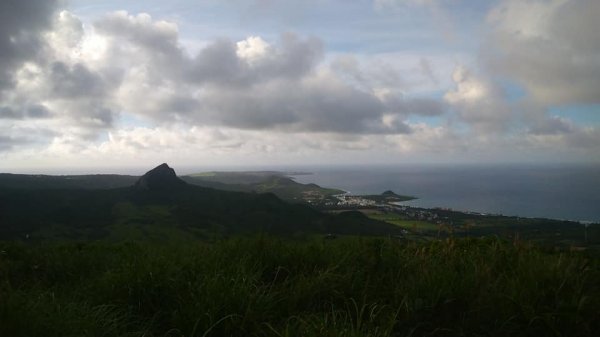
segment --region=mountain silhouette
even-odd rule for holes
[[[287,203],[271,193],[249,193],[220,190],[188,184],[176,176],[175,171],[166,164],[161,164],[140,177],[133,186],[110,189],[43,188],[37,189],[0,188],[0,240],[26,237],[41,241],[48,238],[93,240],[102,239],[139,239],[148,238],[162,240],[172,236],[202,239],[260,233],[283,235],[323,234],[327,233],[361,235],[384,235],[401,233],[401,228],[371,219],[358,212],[335,214],[325,214],[306,205]]]
[[[173,168],[169,167],[165,162],[146,173],[138,179],[134,186],[135,189],[144,190],[152,190],[156,191],[175,190],[184,188],[189,185],[179,178],[177,176]]]

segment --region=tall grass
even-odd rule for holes
[[[466,239],[421,243],[405,243],[390,239],[345,238],[327,241],[292,241],[269,237],[257,237],[196,244],[98,243],[55,245],[33,247],[10,243],[0,244],[0,336],[451,336],[457,335],[474,336],[590,336],[600,330],[600,263],[598,259],[571,252],[546,252],[528,245],[508,243],[495,239]]]

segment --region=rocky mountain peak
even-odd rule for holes
[[[149,190],[168,190],[179,189],[187,185],[184,181],[178,178],[174,170],[165,163],[163,163],[143,175],[136,183],[134,187],[138,189]]]

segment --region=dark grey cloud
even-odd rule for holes
[[[113,126],[117,112],[101,104],[89,104],[91,105],[78,107],[79,110],[75,110],[73,114],[69,115],[70,119],[76,121],[77,125],[83,127],[90,129],[91,133],[86,137],[93,138],[97,135],[92,129],[107,129]]]
[[[0,1],[0,119],[11,121],[1,125],[5,150],[24,144],[47,144],[55,137],[62,135],[76,139],[95,139],[101,131],[112,127],[118,112],[111,100],[110,93],[118,87],[117,77],[104,75],[103,70],[113,68],[107,65],[93,70],[88,64],[80,49],[84,33],[81,21],[70,13],[58,10],[63,1],[43,0],[11,1]]]
[[[415,99],[405,100],[405,107],[403,110],[407,111],[410,114],[414,114],[428,116],[436,116],[445,113],[446,107],[444,103],[438,100],[423,98],[413,98]]]
[[[52,22],[52,16],[56,9],[60,1],[52,0],[30,0],[26,1],[18,0],[5,0],[0,2],[0,90],[12,88],[14,84],[14,70],[25,61],[37,58],[42,49],[43,41],[40,36],[40,33],[49,28]]]
[[[12,85],[4,87],[0,112],[0,118],[13,120],[16,126],[22,126],[37,119],[48,119],[35,124],[38,129],[51,128],[58,128],[59,133],[71,132],[73,137],[89,139],[96,137],[103,131],[112,128],[119,112],[118,104],[113,101],[113,94],[119,87],[123,71],[106,60],[98,60],[91,62],[82,51],[82,46],[84,34],[83,25],[78,18],[66,11],[59,12],[56,8],[62,2],[50,1],[8,1],[2,3],[1,15],[7,15],[11,8],[18,20],[13,19],[1,22],[0,42],[9,42],[11,49],[9,53],[0,47],[0,53],[9,54],[8,60],[0,58],[0,73],[8,76]],[[43,135],[39,135],[39,139],[49,139]]]
[[[19,110],[9,106],[0,106],[0,119],[17,119],[32,118],[36,119],[43,118],[47,118],[51,116],[51,113],[48,108],[43,105],[39,104],[35,104],[31,105],[19,106]]]
[[[259,63],[258,71],[264,71],[273,75],[282,76],[288,78],[299,78],[313,70],[318,63],[322,60],[323,54],[323,46],[320,40],[316,38],[301,39],[293,33],[286,33],[281,36],[280,43],[280,47],[272,54],[264,65]]]
[[[333,74],[319,68],[323,59],[323,44],[316,38],[303,38],[291,33],[282,34],[275,43],[268,43],[257,36],[236,42],[229,39],[219,39],[207,44],[191,57],[179,45],[176,27],[152,19],[146,15],[133,16],[120,12],[110,15],[94,24],[97,32],[109,40],[111,53],[121,53],[119,58],[140,61],[129,65],[130,69],[119,92],[126,111],[151,118],[158,123],[188,122],[198,125],[223,126],[244,129],[274,129],[298,132],[367,133],[405,133],[411,130],[400,118],[383,118],[387,114],[406,115],[410,113],[439,114],[442,107],[426,100],[405,100],[393,107],[370,92],[344,82]]]
[[[11,123],[4,123],[0,122],[0,152],[8,152],[23,148],[30,149],[37,146],[46,146],[52,139],[61,135],[61,133],[48,125],[39,127],[41,126],[30,124],[27,119],[23,123],[19,123],[19,120],[12,120]]]
[[[99,34],[109,38],[109,43],[107,47],[107,60],[117,61],[115,65],[125,66],[133,60],[137,64],[147,64],[153,76],[157,76],[153,79],[159,82],[165,78],[179,77],[188,60],[184,57],[182,48],[179,43],[178,29],[175,24],[164,21],[154,21],[149,15],[144,13],[133,16],[125,12],[119,11],[105,16],[93,23],[95,31]],[[129,59],[133,57],[135,60]]]
[[[47,129],[57,131],[56,135],[39,135],[45,141],[58,137],[62,140],[94,140],[101,133],[114,128],[119,115],[124,112],[151,119],[158,125],[171,126],[175,124],[220,127],[248,130],[270,130],[294,133],[326,133],[350,136],[372,134],[406,134],[413,131],[405,121],[409,114],[441,115],[446,107],[440,102],[389,95],[384,100],[370,83],[350,83],[330,69],[324,62],[323,42],[313,37],[301,37],[291,33],[284,33],[276,40],[268,43],[258,36],[239,41],[224,38],[210,42],[192,55],[181,45],[177,25],[153,19],[147,14],[130,15],[122,11],[107,15],[93,24],[93,34],[85,36],[81,20],[67,12],[56,12],[53,7],[47,7],[45,23],[29,33],[37,42],[38,54],[26,68],[22,60],[13,62],[10,75],[20,68],[18,86],[6,91],[8,99],[1,103],[0,118],[24,125],[34,119],[49,118]],[[399,73],[381,63],[373,75],[378,85],[395,85],[400,80]],[[96,38],[92,51],[82,49],[90,37]],[[46,120],[32,124],[42,129]]]
[[[213,42],[201,50],[191,63],[190,71],[186,79],[190,81],[199,83],[206,82],[211,82],[224,85],[229,85],[242,82],[248,82],[248,70],[243,64],[236,54],[236,46],[234,42],[230,40],[222,39]]]
[[[302,39],[294,34],[288,33],[282,35],[276,47],[268,46],[264,54],[253,60],[248,61],[238,55],[238,46],[235,42],[225,39],[218,40],[210,44],[201,50],[191,63],[189,71],[186,71],[187,79],[196,83],[213,83],[223,85],[232,85],[251,86],[265,81],[282,78],[293,79],[298,79],[311,72],[322,58],[323,53],[322,44],[317,38]]]
[[[535,135],[550,135],[565,134],[574,132],[575,128],[573,124],[569,121],[565,119],[559,117],[553,116],[543,116],[533,123],[528,132]]]
[[[15,136],[10,136],[0,135],[0,153],[9,151],[17,147],[28,145],[33,143],[33,140],[29,138],[31,137]]]
[[[149,116],[161,122],[168,123],[175,119],[187,120],[196,125],[224,126],[242,129],[254,129],[263,130],[268,129],[298,132],[369,133],[406,133],[410,131],[408,126],[401,120],[409,110],[391,112],[391,108],[375,96],[352,87],[326,75],[319,77],[311,77],[298,81],[280,79],[241,88],[236,86],[212,86],[205,88],[201,95],[195,98],[184,95],[169,95],[164,98],[153,102],[152,107],[158,109]],[[426,100],[423,108],[420,101],[411,102],[407,101],[405,105],[411,107],[410,111],[425,110],[429,104]],[[397,117],[383,121],[387,114],[392,114]],[[144,113],[150,112],[145,108]]]
[[[12,108],[8,106],[3,106],[1,107],[0,108],[0,119],[18,119],[22,118],[22,114],[16,111]]]
[[[14,145],[17,144],[22,143],[20,142],[22,141],[13,139],[13,138],[0,135],[0,152],[7,151],[13,148]]]
[[[51,116],[51,113],[48,108],[43,105],[39,104],[35,104],[28,107],[27,108],[27,116],[33,118],[47,118]]]
[[[301,83],[286,81],[277,81],[264,86],[257,86],[243,90],[224,90],[216,89],[203,97],[202,103],[203,113],[193,116],[201,123],[225,125],[245,129],[280,129],[292,131],[330,132],[343,133],[406,133],[409,128],[405,124],[385,125],[382,120],[386,107],[376,97],[335,81],[324,79],[307,80]]]
[[[412,114],[426,116],[436,116],[441,115],[448,109],[444,102],[438,100],[427,98],[409,98],[398,95],[386,95],[383,100],[388,111],[404,115],[410,115]]]
[[[52,63],[50,67],[50,76],[49,80],[51,85],[51,96],[69,99],[90,98],[97,99],[105,95],[108,90],[107,84],[103,83],[103,79],[99,75],[89,70],[85,65],[78,63],[72,65],[68,65],[62,62],[58,61]]]

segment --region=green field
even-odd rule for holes
[[[587,227],[582,224],[570,221],[547,219],[513,217],[497,215],[484,215],[435,209],[426,211],[437,216],[433,221],[416,220],[411,218],[406,213],[390,212],[375,210],[363,213],[374,220],[384,221],[410,231],[408,238],[416,238],[427,239],[445,237],[486,237],[495,236],[513,240],[525,240],[552,247],[572,247],[576,249],[587,249],[600,252],[600,224],[588,224]],[[407,212],[415,212],[413,209]]]
[[[600,327],[600,261],[581,253],[545,251],[526,244],[513,245],[496,239],[454,239],[421,243],[405,243],[392,239],[344,238],[333,240],[292,241],[266,237],[257,237],[204,243],[184,243],[164,245],[144,243],[75,243],[62,245],[32,246],[0,242],[0,336],[366,336],[593,336]]]
[[[438,225],[430,222],[419,220],[412,220],[406,219],[396,214],[392,213],[372,213],[367,216],[373,219],[390,223],[403,228],[409,230],[416,232],[436,232],[441,229]]]

